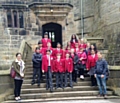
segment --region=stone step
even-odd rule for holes
[[[71,97],[75,96],[73,97],[87,96],[94,96],[98,95],[99,91],[98,93],[98,89],[97,91],[93,90],[95,91],[73,91],[61,92],[57,92],[49,93],[51,92],[47,93],[33,93],[25,94],[21,94],[21,98],[24,99],[38,99],[43,98],[41,99],[50,98],[55,98],[53,97],[57,98],[60,97],[58,98],[62,97],[61,98],[67,97]],[[14,99],[14,95],[12,95],[8,96],[9,101],[10,100],[13,100]],[[111,96],[113,95],[112,91],[108,91],[107,93],[110,97]]]
[[[25,78],[23,82],[25,84],[30,84],[32,80],[33,79],[27,79]],[[41,83],[46,83],[46,79],[44,75],[43,78],[43,80],[41,80]],[[90,81],[90,78],[89,77],[85,77],[84,81],[89,81]],[[83,81],[84,80],[82,80],[79,78],[77,78],[78,83],[79,81]],[[53,80],[54,83],[56,80],[55,76],[52,80]],[[69,79],[68,80],[69,82]]]
[[[73,86],[90,86],[91,84],[91,82],[89,81],[80,81],[76,83],[73,83]],[[28,88],[37,88],[38,87],[37,84],[33,85],[29,84],[23,84],[22,87],[23,89]],[[46,87],[46,83],[41,83],[40,87],[42,88]],[[55,83],[53,83],[54,88],[55,87]]]
[[[32,79],[33,76],[30,74],[26,74],[25,72],[25,79]],[[29,73],[32,73],[33,71],[34,70],[29,70]],[[85,78],[90,76],[86,74],[85,73]],[[53,73],[53,77],[54,76],[53,78],[55,77],[55,73]],[[43,77],[46,77],[44,75],[43,73]]]
[[[57,97],[51,98],[46,98],[32,99],[23,99],[19,102],[22,103],[38,103],[42,102],[41,103],[49,102],[52,101],[50,102],[55,101],[62,101],[62,102],[66,101],[70,100],[68,101],[73,100],[71,101],[78,100],[88,100],[86,101],[92,100],[99,100],[103,99],[103,97],[91,96],[82,96],[78,97],[72,96],[74,97],[66,97],[60,98],[62,97],[55,98]],[[2,102],[3,103],[16,103],[16,101],[14,100],[11,100]],[[120,97],[116,96],[108,96],[108,99],[117,99]],[[88,102],[86,102],[86,103],[87,103]]]
[[[63,92],[72,91],[85,91],[98,90],[98,88],[97,87],[85,86],[74,86],[73,88],[69,87],[64,88],[64,90],[60,88],[56,89],[54,89],[54,92],[62,92],[65,91]],[[36,88],[24,89],[21,90],[22,95],[23,94],[27,94],[36,93],[48,93],[50,92],[45,89],[47,88],[38,88],[40,87]]]

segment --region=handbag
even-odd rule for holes
[[[15,78],[16,74],[16,72],[13,67],[11,67],[10,74],[12,78]]]
[[[84,67],[82,63],[78,63],[77,66],[78,70],[83,69],[84,69]]]

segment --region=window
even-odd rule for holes
[[[11,11],[7,11],[7,17],[8,27],[12,27],[12,18]]]
[[[20,28],[24,28],[24,23],[23,12],[21,10],[19,13],[19,22]]]
[[[14,27],[18,27],[17,18],[18,18],[17,13],[17,11],[13,11],[14,23]]]

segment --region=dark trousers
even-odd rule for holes
[[[40,70],[40,78],[43,79],[43,74],[42,69],[42,65],[39,66],[41,67]],[[40,63],[42,64],[42,62]]]
[[[46,89],[50,88],[52,91],[53,89],[52,76],[51,68],[52,67],[48,66],[48,71],[45,73],[46,77]]]
[[[32,77],[33,80],[31,81],[35,83],[36,74],[37,76],[37,81],[39,85],[40,83],[40,79],[41,75],[40,72],[40,68],[34,68],[33,71],[33,79]]]
[[[72,78],[72,73],[65,73],[65,87],[67,87],[68,83],[68,78],[69,76],[70,86],[71,87],[73,87]]]
[[[77,70],[75,68],[72,73],[72,80],[75,82],[77,82]]]
[[[91,85],[93,86],[97,86],[97,82],[95,77],[93,76],[95,75],[91,75]]]
[[[56,75],[56,87],[57,89],[60,85],[61,88],[63,88],[63,73],[61,73],[57,72]]]
[[[85,65],[83,64],[82,63],[79,67],[79,76],[84,75],[84,73]]]
[[[15,97],[16,97],[20,96],[22,83],[23,83],[23,80],[20,80],[14,79],[15,88],[14,89],[14,93]]]
[[[84,68],[80,68],[79,71],[79,76],[84,75]]]

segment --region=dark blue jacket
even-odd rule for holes
[[[106,60],[104,59],[100,59],[102,60],[98,60],[96,63],[95,70],[94,69],[94,74],[102,75],[106,75],[106,73],[108,69],[108,65]]]
[[[34,53],[32,59],[33,64],[33,68],[35,68],[40,69],[41,67],[42,55],[43,54],[38,53]]]

